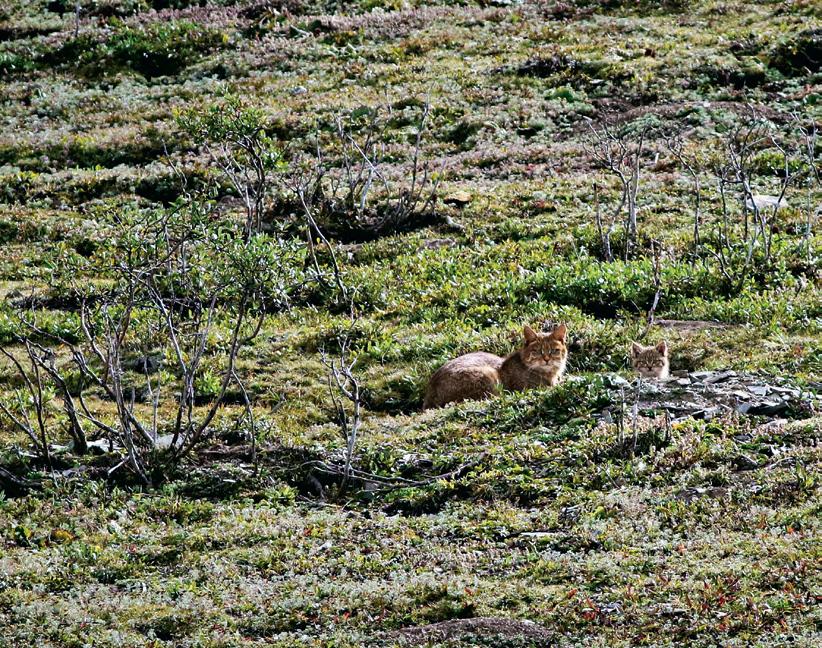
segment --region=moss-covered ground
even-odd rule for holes
[[[65,335],[77,330],[77,313],[53,279],[60,253],[92,259],[108,247],[112,213],[170,205],[182,192],[174,164],[193,184],[218,174],[174,119],[181,110],[204,111],[230,92],[263,113],[269,134],[288,148],[309,150],[314,132],[328,133],[340,114],[356,125],[379,109],[386,156],[398,178],[406,172],[423,105],[432,109],[421,151],[441,180],[435,218],[397,233],[334,239],[358,304],[356,347],[366,406],[354,465],[381,480],[346,488],[316,467],[337,462],[345,445],[331,411],[320,348],[348,324],[316,294],[303,295],[289,311],[267,314],[260,334],[237,364],[255,406],[258,457],[232,442],[235,405],[226,405],[214,421],[214,443],[163,483],[148,489],[70,471],[30,493],[0,493],[0,646],[392,646],[398,629],[475,615],[529,619],[546,626],[557,645],[815,646],[822,633],[820,413],[798,412],[776,425],[745,415],[672,424],[652,412],[642,413],[635,439],[594,416],[614,400],[603,373],[628,375],[627,349],[632,339],[669,340],[673,370],[729,369],[775,376],[818,392],[822,375],[822,295],[819,228],[814,215],[822,197],[818,176],[800,172],[786,190],[787,207],[771,217],[772,254],[738,275],[747,248],[740,244],[728,276],[708,248],[719,239],[723,216],[714,168],[724,160],[727,133],[751,120],[751,104],[785,143],[822,119],[819,3],[694,0],[686,2],[304,0],[195,2],[186,0],[86,0],[77,26],[72,2],[8,0],[0,10],[0,345],[18,355],[19,304],[35,304],[39,326]],[[427,377],[445,360],[471,350],[510,352],[524,323],[568,322],[571,380],[552,391],[536,391],[420,413]],[[650,129],[638,189],[639,247],[627,259],[604,263],[595,221],[595,183],[605,213],[618,203],[618,186],[592,159],[589,126],[609,119]],[[694,256],[692,179],[664,146],[663,134],[683,132],[687,153],[700,167],[703,250]],[[765,146],[751,161],[753,192],[778,195],[782,159]],[[27,438],[0,417],[0,465],[26,464]],[[654,251],[661,261],[657,319],[710,321],[725,325],[694,329],[645,326],[654,295]],[[0,399],[12,400],[20,384],[8,364],[0,364]],[[740,224],[742,199],[737,185],[729,189],[730,218]],[[104,416],[114,405],[92,395],[91,405]],[[502,645],[477,636],[461,645]],[[209,343],[219,357],[221,326]],[[819,171],[820,144],[810,150]],[[107,281],[89,270],[88,283]],[[801,151],[789,150],[799,170]]]

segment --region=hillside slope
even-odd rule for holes
[[[258,335],[237,355],[237,382],[186,462],[142,485],[99,443],[100,454],[75,456],[62,400],[46,389],[51,473],[19,426],[0,414],[0,646],[279,646],[450,645],[817,645],[819,641],[822,322],[819,225],[822,94],[819,11],[816,2],[743,2],[284,0],[84,0],[78,21],[71,1],[11,0],[0,7],[0,341],[0,401],[14,412],[30,407],[25,385],[10,358],[26,358],[22,335],[55,349],[54,362],[72,377],[70,391],[87,389],[63,340],[83,340],[82,303],[116,287],[127,243],[124,226],[145,214],[176,214],[194,194],[223,234],[245,219],[243,201],[196,128],[238,106],[282,156],[270,164],[278,184],[260,215],[264,246],[282,240],[304,245],[304,225],[290,185],[320,147],[340,170],[364,150],[380,162],[370,198],[328,207],[320,220],[350,292],[353,325],[329,278],[265,297]],[[523,324],[548,328],[561,320],[570,330],[569,378],[559,386],[421,413],[427,377],[444,361],[474,349],[506,354],[519,344]],[[352,345],[364,406],[351,479],[341,479],[346,443],[336,422],[323,357],[346,332]],[[125,341],[121,378],[139,415],[151,418],[153,388],[176,394],[181,384],[172,355],[149,335],[131,334]],[[203,417],[218,394],[235,312],[221,304],[204,342],[204,372],[193,385],[193,416]],[[626,355],[632,340],[669,341],[675,381],[640,398]],[[407,188],[413,177],[432,204],[402,219],[383,218],[393,203],[379,192]],[[89,409],[115,428],[117,406],[102,388],[87,390]],[[489,622],[418,630],[427,624],[480,617],[529,620],[539,627]],[[226,241],[216,237],[197,268],[206,283]],[[706,385],[724,371],[734,372],[721,396]],[[174,405],[157,407],[160,433],[174,420]],[[300,247],[294,273],[312,270]],[[634,206],[636,237],[623,221]],[[240,419],[247,396],[255,416]]]

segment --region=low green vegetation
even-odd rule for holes
[[[12,0],[0,7],[0,348],[0,646],[401,646],[403,629],[477,617],[528,619],[541,625],[557,645],[813,646],[820,633],[820,459],[822,364],[820,31],[814,2],[562,2],[331,0],[109,1],[65,2]],[[568,377],[560,386],[420,412],[428,377],[445,360],[477,349],[505,355],[519,344],[523,324],[548,328],[559,321],[569,327]],[[653,343],[668,340],[673,373],[729,370],[801,395],[777,417],[727,411],[698,418],[678,417],[669,397],[636,412],[627,355],[631,340]],[[430,645],[543,645],[476,633]]]

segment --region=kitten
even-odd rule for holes
[[[640,374],[643,378],[666,379],[669,375],[669,360],[667,342],[663,341],[655,346],[650,346],[646,347],[632,341],[630,357],[632,368]]]
[[[517,391],[545,385],[556,386],[565,370],[567,356],[566,337],[566,326],[562,324],[549,334],[538,334],[528,326],[524,327],[524,346],[504,358],[485,352],[470,353],[449,361],[434,373],[430,379],[423,405],[423,410],[469,399],[482,399],[497,393],[501,387]]]

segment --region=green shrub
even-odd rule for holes
[[[204,54],[227,43],[227,36],[218,31],[190,21],[155,22],[145,26],[135,27],[116,22],[114,31],[105,41],[99,41],[87,33],[68,40],[58,48],[41,56],[39,60],[40,65],[77,66],[95,75],[101,75],[125,68],[139,73],[149,78],[174,75],[198,60]]]
[[[0,220],[0,244],[8,243],[16,240],[18,233],[18,227],[15,223],[4,220]]]
[[[574,263],[560,263],[540,269],[520,288],[522,300],[530,295],[542,302],[573,305],[588,313],[601,317],[614,317],[621,311],[643,313],[651,307],[656,291],[652,261],[646,259],[624,262],[601,263],[591,258],[583,258]],[[664,266],[661,273],[662,289],[662,306],[668,306],[693,296],[716,297],[725,294],[728,289],[727,282],[718,270],[680,262]]]
[[[787,76],[803,76],[809,72],[813,74],[819,73],[822,66],[822,28],[816,27],[788,37],[774,47],[769,57],[769,65]]]
[[[35,61],[29,54],[23,53],[18,53],[10,51],[4,51],[0,53],[0,78],[11,74],[23,72],[29,72],[35,68]]]
[[[149,77],[173,75],[197,60],[202,54],[226,42],[226,38],[223,34],[192,22],[178,21],[179,22],[157,23],[145,28],[125,28],[116,32],[106,44],[107,53],[113,61]]]

